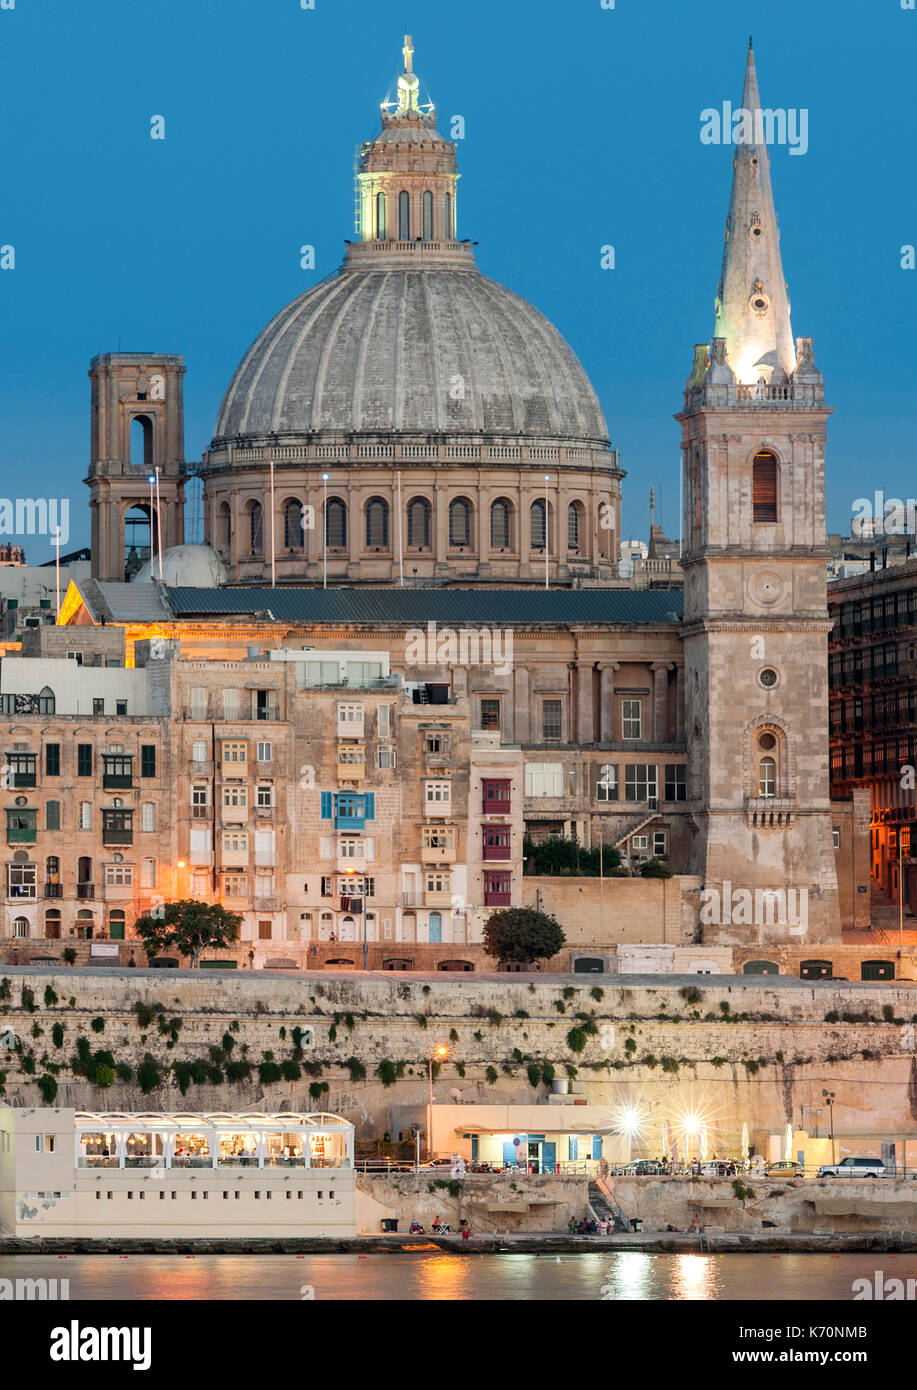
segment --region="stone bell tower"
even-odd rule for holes
[[[750,143],[737,144],[714,339],[697,347],[680,420],[684,471],[686,728],[695,837],[692,870],[704,879],[701,918],[704,940],[765,946],[841,938],[829,795],[828,698],[825,501],[826,407],[823,381],[814,361],[811,338],[793,342],[766,148],[758,119]],[[752,114],[761,111],[753,53],[749,48],[743,107]]]
[[[90,488],[92,573],[98,579],[120,581],[126,579],[125,520],[129,512],[150,521],[155,551],[160,543],[163,551],[184,542],[184,456],[182,383],[185,370],[182,356],[121,352],[98,355],[90,363],[91,399],[91,457],[87,484]]]

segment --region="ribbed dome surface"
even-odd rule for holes
[[[415,432],[478,433],[587,442],[607,446],[607,426],[594,392],[575,354],[548,320],[524,300],[471,268],[345,268],[280,310],[247,351],[227,390],[218,415],[214,444],[239,437],[285,436],[323,432]]]

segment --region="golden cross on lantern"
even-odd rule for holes
[[[412,57],[414,50],[411,35],[405,35],[405,40],[403,48],[403,52],[405,67],[405,72],[412,73]]]

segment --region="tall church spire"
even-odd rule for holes
[[[771,185],[765,121],[761,107],[753,49],[750,40],[741,112],[737,116],[732,190],[727,223],[722,273],[717,295],[715,338],[725,340],[726,359],[738,384],[783,384],[797,367],[790,318],[790,307],[780,254],[779,233]]]

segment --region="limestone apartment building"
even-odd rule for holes
[[[203,461],[184,460],[181,356],[114,352],[92,359],[90,492],[93,578],[71,583],[56,626],[27,635],[23,658],[2,662],[4,731],[15,785],[3,790],[8,822],[6,933],[46,933],[57,900],[61,931],[118,927],[116,892],[135,903],[180,892],[215,894],[244,913],[246,942],[423,944],[461,966],[489,908],[522,901],[522,840],[556,834],[619,846],[630,862],[664,857],[681,879],[694,936],[700,888],[806,892],[809,941],[831,941],[869,905],[855,855],[856,804],[829,801],[825,486],[827,401],[810,338],[793,338],[765,143],[737,146],[713,339],[696,346],[679,418],[684,462],[683,589],[635,589],[617,577],[621,467],[593,388],[569,346],[534,307],[483,276],[458,228],[455,147],[438,133],[406,40],[404,69],[359,162],[360,229],[340,271],[284,307],[254,340],[230,381]],[[728,921],[703,926],[706,944],[786,944],[788,927]],[[206,545],[182,545],[185,486],[193,476],[202,490]],[[69,689],[41,666],[82,650],[85,675]],[[130,541],[143,525],[162,545],[143,564]],[[749,51],[742,105],[760,110],[754,57]],[[87,656],[100,662],[98,697],[85,688]]]

